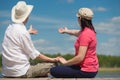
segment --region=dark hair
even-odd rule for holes
[[[88,20],[84,18],[81,18],[81,28],[83,31],[85,27],[87,27],[94,31],[96,34],[96,32],[92,23],[92,20]]]

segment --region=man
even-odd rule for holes
[[[25,25],[27,22],[30,14],[33,8],[33,6],[31,5],[27,5],[26,2],[22,1],[20,1],[12,8],[12,12],[11,18],[13,22],[14,23],[10,24],[6,30],[4,38],[2,45],[3,49],[2,56],[2,75],[5,77],[34,77],[43,76],[47,76],[47,74],[52,66],[55,66],[51,63],[43,63],[45,64],[40,63],[34,66],[30,66],[29,58],[30,59],[37,59],[45,61],[53,62],[57,62],[58,60],[58,58],[51,58],[46,56],[42,54],[38,51],[35,48],[31,39],[30,34],[30,33],[34,33],[34,30],[32,30],[32,26],[29,30],[27,30]]]

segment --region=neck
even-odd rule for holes
[[[24,26],[26,23],[27,22],[23,22]]]
[[[23,23],[25,25],[27,22],[29,17],[27,17]]]

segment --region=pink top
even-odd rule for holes
[[[90,72],[94,72],[98,71],[99,63],[98,64],[98,59],[96,53],[96,43],[97,45],[96,33],[92,30],[86,27],[83,31],[80,32],[80,34],[77,39],[75,43],[75,55],[77,55],[79,50],[79,47],[82,46],[88,46],[88,47],[84,60],[78,64],[81,68],[82,71]]]

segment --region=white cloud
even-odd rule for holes
[[[114,17],[110,20],[116,23],[117,22],[119,22],[120,24],[120,16],[116,17]]]
[[[65,54],[66,53],[74,53],[74,47],[73,46],[69,47],[71,46],[63,47],[62,45],[62,47],[58,45],[57,46],[54,42],[45,40],[43,39],[37,39],[39,40],[34,40],[33,42],[35,46],[35,48],[41,52],[46,53],[50,53],[54,54],[59,53]]]
[[[67,49],[63,47],[62,49],[62,47],[52,46],[47,46],[45,47],[39,47],[39,51],[45,53],[49,53],[54,54],[59,53],[63,54],[70,53],[70,54],[74,53],[74,48],[72,48],[68,47]]]
[[[40,16],[31,15],[30,18],[32,21],[37,22],[49,23],[56,24],[61,23],[61,25],[63,21],[64,23],[64,21],[52,18],[47,18]],[[9,24],[10,22],[11,14],[10,13],[12,12],[5,10],[7,11],[3,10],[5,11],[0,11],[0,17],[3,18],[3,21],[0,22],[0,24]],[[9,18],[9,20],[7,19],[5,18]],[[4,15],[3,16],[3,14],[4,14]]]
[[[64,39],[70,41],[75,41],[76,39],[76,37],[74,36],[69,36]]]
[[[58,0],[62,3],[66,3],[66,1],[69,5],[70,4],[75,2],[75,0]]]
[[[98,32],[99,35],[99,33],[113,35],[118,36],[120,35],[120,31],[118,30],[120,30],[119,25],[120,25],[119,20],[119,15],[118,17],[114,17],[110,19],[107,21],[102,22],[98,23],[94,26],[97,26],[95,27]],[[97,52],[101,54],[110,55],[120,55],[120,52],[118,48],[120,47],[120,38],[114,37],[115,38],[110,38],[108,41],[100,43],[98,41],[98,45]],[[56,43],[53,43],[49,42],[50,44],[36,46],[38,47],[36,48],[43,52],[50,53],[59,53],[57,52],[64,53],[74,53],[74,47],[72,46],[67,47],[63,47],[55,45],[51,45]],[[67,36],[66,35],[65,40],[72,42],[70,41],[75,41],[76,38],[72,36]],[[49,41],[40,40],[41,43],[45,43]],[[39,43],[39,40],[38,41]]]
[[[67,0],[68,3],[73,3],[75,1],[73,0]]]
[[[50,53],[54,54],[59,53],[63,54],[66,53],[73,53],[73,48],[72,50],[69,46],[66,50],[66,48],[54,45],[40,45],[35,47],[37,48],[36,49],[40,51],[41,52],[46,53]]]
[[[1,25],[7,25],[11,23],[11,21],[9,20],[4,20],[6,21],[1,21],[0,24]],[[3,26],[1,26],[1,27],[2,27]]]
[[[120,35],[120,26],[119,28],[120,22],[120,16],[116,17],[114,17],[107,21],[102,22],[95,24],[95,29],[100,33],[110,34],[115,35]]]
[[[60,23],[62,22],[56,19],[51,18],[47,18],[39,16],[31,16],[31,18],[30,16],[31,20],[35,21],[48,23],[52,23],[57,24],[55,23]]]
[[[37,39],[39,40],[34,40],[33,43],[39,45],[45,44],[49,44],[49,42],[43,39]]]
[[[54,53],[52,54],[57,53],[62,51],[60,50],[61,48],[53,46],[47,46],[49,45],[44,46],[40,45],[41,46],[38,46],[35,48],[41,52],[46,53]]]
[[[111,38],[107,41],[102,43],[98,43],[98,47],[97,50],[99,54],[112,55],[120,55],[120,49],[119,51],[120,45],[120,37],[113,37],[115,38]]]
[[[10,15],[11,17],[10,13],[12,12],[10,12],[6,10],[7,11],[3,10],[5,11],[0,11],[0,17],[4,19],[1,21],[0,20],[0,25],[7,25],[11,22],[10,19]],[[8,19],[9,17],[9,21]],[[7,18],[7,19],[6,20],[6,18]]]
[[[11,15],[10,16],[11,11],[5,10],[4,11],[0,11],[0,17],[10,17]]]
[[[103,7],[97,7],[92,9],[95,11],[99,11],[102,12],[107,11],[107,9]]]
[[[99,35],[99,33],[103,34],[103,36],[107,35],[111,35],[111,37],[109,37],[107,41],[101,42],[99,43],[98,41],[98,49],[97,47],[98,53],[109,55],[120,55],[120,50],[119,52],[120,44],[120,26],[119,28],[120,22],[120,16],[116,16],[118,17],[114,17],[110,19],[107,21],[101,22],[96,24],[95,27],[98,33]],[[107,39],[107,36],[106,37]]]
[[[55,45],[53,45],[51,41],[49,41],[42,39],[37,39],[39,40],[34,40],[33,42],[37,50],[41,51],[39,52],[50,53],[56,53],[60,51],[61,51],[59,47],[55,47]]]

